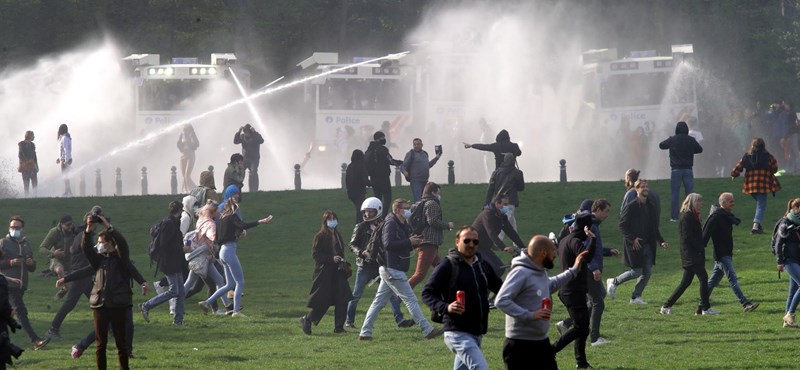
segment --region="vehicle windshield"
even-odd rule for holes
[[[668,104],[682,104],[694,102],[694,81],[689,74],[676,75],[672,79],[673,73],[658,72],[658,73],[620,74],[611,75],[600,85],[601,105],[604,108],[633,107],[640,106],[650,106]]]
[[[181,103],[203,92],[211,80],[207,79],[202,80],[192,79],[180,80],[176,79],[170,80],[160,80],[146,79],[138,89],[139,99],[139,105],[138,109],[141,111],[149,111],[154,110],[165,111],[178,110]]]
[[[328,78],[325,84],[319,86],[319,101],[318,108],[324,110],[370,110],[393,111],[402,111],[410,109],[410,86],[401,80],[395,79],[348,79]]]

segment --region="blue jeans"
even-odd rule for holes
[[[218,290],[219,289],[226,285],[224,278],[214,266],[213,261],[208,265],[207,271],[207,277],[213,280]],[[201,276],[196,274],[191,270],[184,285],[184,290],[188,292],[194,285]],[[220,297],[222,300],[224,305],[226,306],[230,304],[230,301],[225,293]]]
[[[671,219],[677,220],[679,216],[679,207],[683,200],[680,196],[680,188],[682,184],[684,186],[686,195],[693,193],[693,173],[692,169],[672,169],[670,181],[671,189]]]
[[[427,180],[412,180],[411,179],[410,184],[413,200],[415,202],[421,199],[423,190],[424,190],[424,186],[427,184]]]
[[[755,193],[751,195],[756,202],[756,209],[754,218],[753,223],[760,223],[763,218],[767,205],[767,193]]]
[[[185,291],[182,271],[176,273],[164,275],[169,283],[169,290],[152,298],[143,304],[145,309],[149,310],[173,298],[176,298],[175,314],[174,316],[173,323],[183,323],[184,313],[184,309]]]
[[[469,333],[458,331],[445,331],[443,335],[444,342],[451,351],[456,354],[454,359],[453,370],[462,370],[466,369],[471,370],[481,369],[486,370],[490,369],[481,350],[482,336],[476,336]]]
[[[723,256],[716,261],[708,281],[708,296],[712,294],[713,290],[719,283],[724,275],[728,278],[731,288],[739,301],[740,304],[744,306],[750,303],[741,290],[738,282],[738,278],[733,266],[732,256]]]
[[[235,289],[234,298],[234,312],[239,312],[241,309],[241,299],[245,281],[242,268],[236,253],[237,249],[237,242],[224,243],[220,251],[220,260],[223,264],[225,275],[225,285],[217,290],[212,296],[208,298],[205,302],[209,304],[224,295],[229,291]]]
[[[785,311],[789,313],[795,313],[797,307],[800,302],[800,264],[795,262],[787,261],[784,266],[789,275],[789,289]]]
[[[422,312],[414,292],[407,280],[405,272],[382,266],[380,266],[379,271],[381,279],[375,298],[368,311],[364,322],[361,329],[360,336],[371,337],[374,324],[380,311],[386,304],[393,292],[403,301],[411,314],[415,322],[421,329],[424,335],[430,334],[434,329]]]
[[[374,264],[370,264],[366,267],[360,266],[357,269],[352,295],[353,296],[352,300],[348,303],[345,324],[348,325],[353,325],[355,321],[355,316],[358,304],[359,301],[368,282],[379,276],[378,266]],[[392,294],[390,298],[390,305],[396,322],[399,323],[404,320],[404,318],[400,308],[400,301],[395,294]]]
[[[641,296],[650,279],[652,272],[652,259],[653,247],[643,245],[644,251],[644,266],[640,268],[635,268],[621,274],[614,279],[614,284],[619,285],[625,282],[633,279],[637,279],[637,283],[631,296],[632,300]]]

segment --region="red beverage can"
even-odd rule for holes
[[[541,306],[542,309],[551,310],[552,310],[552,301],[550,297],[546,297],[542,299]]]
[[[460,290],[456,292],[456,300],[463,306],[465,306],[465,292]]]

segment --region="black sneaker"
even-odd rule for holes
[[[403,320],[396,325],[401,328],[406,328],[414,326],[415,324],[414,320],[410,319],[405,319]]]
[[[302,316],[299,320],[299,322],[303,331],[306,335],[311,335],[311,322],[306,316]]]
[[[53,300],[55,300],[55,301],[63,299],[64,297],[67,293],[67,289],[64,287],[63,287],[54,295]]]
[[[62,338],[60,335],[59,330],[52,328],[51,328],[46,333],[49,338],[57,340]]]

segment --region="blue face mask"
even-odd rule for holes
[[[18,238],[22,236],[22,231],[19,229],[10,229],[9,231],[9,235],[13,238]]]
[[[336,228],[338,224],[338,220],[328,220],[327,219],[326,224],[329,229],[334,229]]]
[[[404,218],[406,219],[410,219],[412,214],[411,210],[409,209],[404,209],[403,214]]]
[[[436,197],[440,202],[441,200],[441,195],[439,194],[437,194]]]
[[[503,206],[501,209],[501,211],[504,215],[509,213],[508,212],[510,211],[510,207],[508,206]]]

